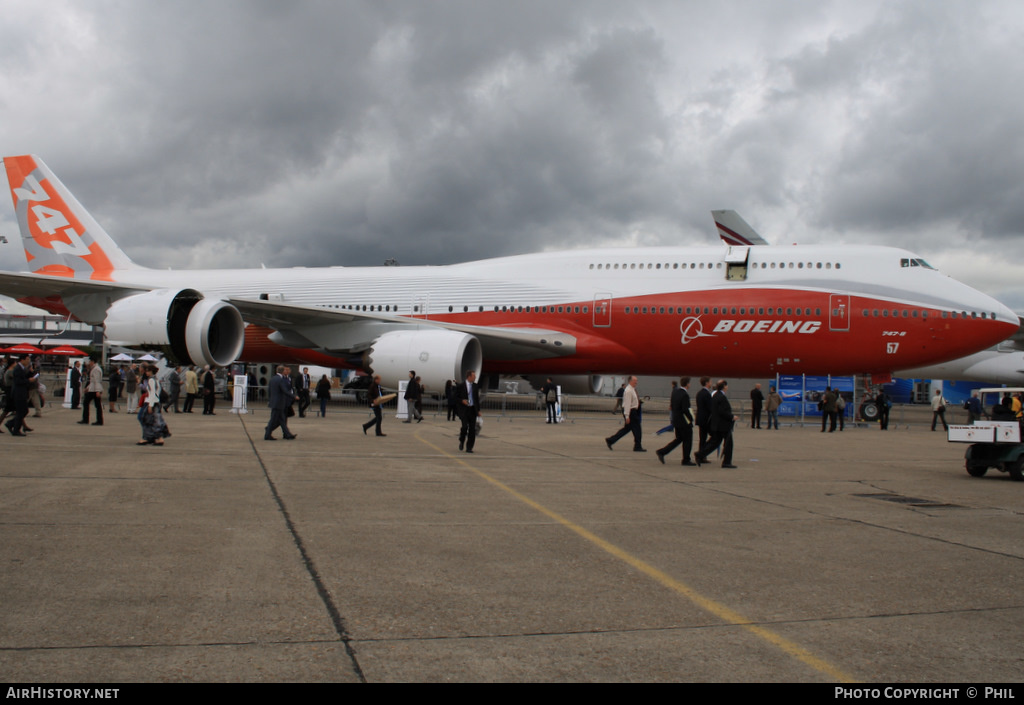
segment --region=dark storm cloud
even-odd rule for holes
[[[945,223],[961,233],[995,238],[1020,235],[1024,147],[1018,133],[1024,114],[1024,105],[1008,87],[1020,79],[1020,33],[992,32],[1002,19],[984,7],[955,3],[902,4],[853,36],[831,40],[818,51],[807,51],[787,62],[792,71],[795,93],[805,98],[816,93],[842,103],[850,117],[833,161],[821,172],[824,181],[817,221],[836,230],[872,233],[882,241],[895,233],[923,244],[936,225]]]
[[[84,201],[116,213],[102,220],[109,229],[152,239],[139,261],[181,264],[181,250],[207,254],[207,244],[225,237],[240,241],[243,261],[254,255],[283,264],[335,261],[367,264],[394,255],[407,262],[437,262],[532,250],[559,240],[569,246],[594,237],[593,203],[600,202],[596,219],[602,236],[614,236],[632,216],[649,208],[638,175],[656,172],[657,147],[667,137],[654,97],[654,80],[665,63],[654,33],[581,21],[565,9],[526,5],[512,10],[488,4],[407,5],[311,3],[291,5],[218,4],[190,14],[177,5],[129,5],[113,16],[93,16],[92,56],[113,55],[105,64],[118,65],[120,87],[101,108],[126,131],[103,146],[122,151],[101,159],[94,152],[81,178],[89,185],[74,187]],[[77,171],[51,162],[70,184]]]
[[[601,244],[714,244],[711,208],[736,208],[769,239],[780,241],[893,241],[956,261],[963,237],[1004,247],[1003,259],[1021,258],[1021,102],[1018,98],[1022,13],[1014,3],[730,2],[547,3],[533,2],[45,2],[4,4],[5,22],[0,27],[0,107],[9,126],[5,153],[39,153],[136,260],[155,267],[375,264],[391,256],[406,264],[441,263],[543,249]],[[12,234],[10,214],[2,214],[0,232]],[[988,270],[971,283],[997,280]]]

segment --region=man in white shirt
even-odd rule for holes
[[[642,436],[640,412],[640,402],[635,389],[638,381],[636,376],[631,376],[623,395],[623,414],[625,422],[625,426],[613,436],[605,439],[606,444],[610,451],[617,441],[631,431],[634,437],[634,452],[647,452],[642,446]]]

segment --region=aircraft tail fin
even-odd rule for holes
[[[139,269],[118,246],[44,163],[33,154],[3,158],[16,215],[29,268],[33,273],[66,277],[110,281],[115,270]]]
[[[770,244],[755,231],[735,210],[712,210],[712,214],[721,239],[729,246],[753,246]]]

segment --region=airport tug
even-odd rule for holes
[[[1009,473],[1014,481],[1024,481],[1024,445],[1021,441],[1021,424],[1015,420],[984,420],[978,419],[971,425],[949,425],[947,439],[951,442],[971,443],[965,454],[965,467],[970,476],[983,477],[990,468]],[[1023,387],[978,388],[979,397],[984,409],[990,409],[997,404],[1003,395],[1024,392]]]

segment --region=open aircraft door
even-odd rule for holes
[[[593,327],[598,328],[606,328],[611,326],[611,311],[613,298],[611,294],[603,293],[599,293],[595,295],[593,311]]]
[[[750,247],[746,246],[730,246],[727,250],[725,257],[726,267],[726,279],[729,281],[742,281],[746,280],[748,271],[748,260]]]
[[[850,328],[850,296],[843,294],[830,294],[829,327],[831,331],[848,331]]]

